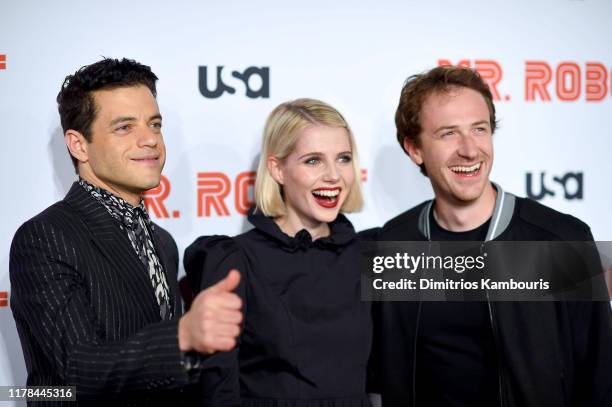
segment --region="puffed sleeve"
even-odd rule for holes
[[[241,274],[241,281],[236,291],[243,301],[243,316],[246,308],[245,289],[247,276],[246,263],[243,259],[243,253],[236,241],[226,236],[207,236],[199,238],[185,250],[184,265],[189,284],[194,295],[224,278],[231,269],[238,269]],[[218,352],[205,360],[200,378],[199,389],[200,402],[207,406],[238,406],[240,402],[239,371],[238,355],[240,344],[240,338],[238,338],[237,347],[229,352]]]
[[[376,227],[368,229],[358,232],[358,237],[359,241],[368,242],[372,241],[376,241],[382,230],[383,229],[379,227]]]

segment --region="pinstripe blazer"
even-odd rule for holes
[[[173,406],[185,395],[183,387],[197,379],[187,374],[183,366],[177,336],[181,305],[177,277],[178,255],[176,244],[168,232],[156,225],[153,239],[168,279],[171,301],[174,305],[174,320],[162,321],[147,271],[136,255],[126,235],[104,207],[75,182],[64,200],[58,202],[21,226],[15,234],[10,253],[11,306],[22,345],[28,374],[27,385],[75,385],[78,400],[98,400],[114,396],[113,404],[159,404],[166,396]]]

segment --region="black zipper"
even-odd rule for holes
[[[415,331],[413,349],[413,358],[412,381],[412,406],[416,407],[416,380],[417,362],[418,340],[418,332],[420,325],[420,320],[422,308],[422,302],[420,298],[420,291],[419,294],[419,300],[418,304]],[[429,244],[428,251],[428,256],[431,251],[431,244]],[[426,236],[428,242],[431,243],[431,240],[429,236]]]
[[[498,337],[498,333],[496,321],[494,313],[493,305],[490,299],[489,290],[485,288],[486,299],[491,326],[497,358],[498,383],[499,393],[500,407],[504,407],[503,388],[503,384],[504,380],[503,375],[503,360],[501,355],[500,346],[500,342]],[[484,241],[480,248],[480,253],[483,254],[484,248]]]
[[[413,349],[413,363],[412,386],[412,406],[416,407],[416,380],[417,362],[418,340],[418,332],[420,324],[420,320],[422,304],[422,302],[419,298],[419,301],[417,311],[417,316],[416,321],[414,342]]]

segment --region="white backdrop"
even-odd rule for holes
[[[268,113],[279,103],[296,97],[315,97],[329,102],[344,114],[354,130],[367,177],[364,188],[367,203],[362,213],[349,216],[358,229],[380,225],[400,212],[432,196],[429,184],[396,144],[393,117],[402,83],[408,76],[436,66],[442,60],[473,65],[493,81],[501,100],[496,103],[501,126],[495,136],[495,162],[492,178],[516,195],[527,196],[527,173],[533,174],[532,194],[541,192],[540,174],[550,192],[541,202],[588,222],[597,240],[612,240],[612,218],[609,214],[612,137],[612,45],[611,4],[608,0],[452,1],[389,1],[385,2],[327,1],[210,2],[202,1],[165,2],[148,0],[95,2],[3,0],[0,4],[0,121],[2,128],[0,171],[4,187],[0,204],[0,385],[25,384],[25,368],[10,309],[8,260],[11,238],[20,224],[65,195],[75,176],[63,142],[55,99],[65,75],[104,56],[132,58],[150,66],[159,77],[158,91],[168,157],[164,173],[171,189],[153,217],[173,234],[181,251],[200,234],[236,234],[248,227],[235,200],[249,199],[248,177],[236,182],[238,175],[255,169],[263,124]],[[221,216],[209,201],[216,183],[226,190],[227,216]],[[220,65],[222,82],[236,91],[213,98]],[[251,66],[254,73],[246,84],[231,73],[243,74]],[[200,67],[207,67],[208,84],[200,86]],[[218,173],[224,174],[230,183],[220,182]],[[246,96],[248,88],[260,97]]]

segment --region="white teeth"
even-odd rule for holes
[[[312,193],[319,196],[330,197],[336,197],[341,192],[338,190],[314,190],[316,191],[312,191]]]
[[[451,170],[455,172],[460,172],[467,173],[476,171],[480,168],[481,164],[480,162],[478,163],[468,167],[462,166],[458,166],[450,167]]]

